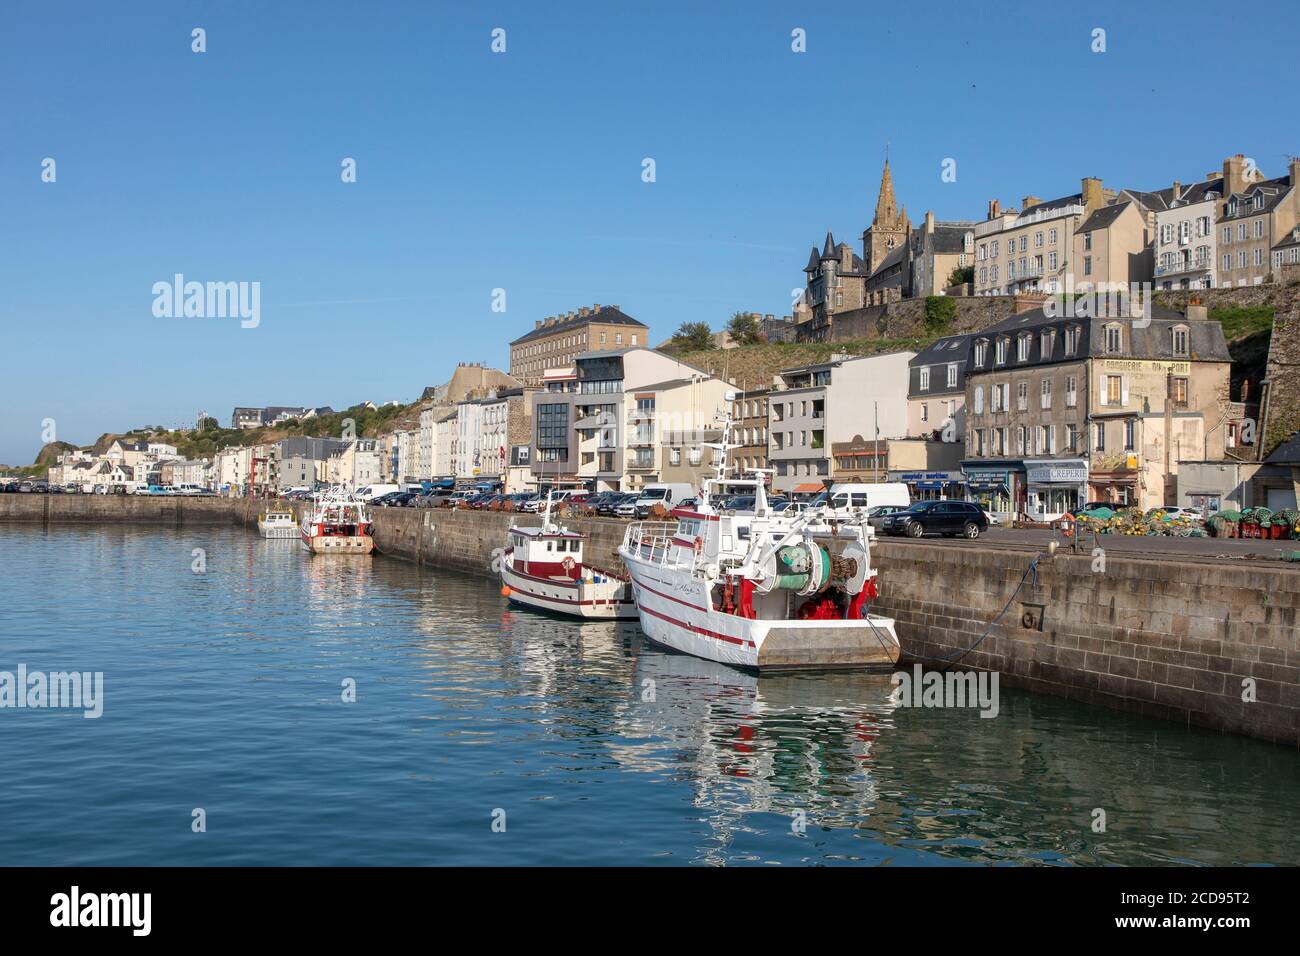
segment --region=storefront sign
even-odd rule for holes
[[[1046,484],[1050,483],[1081,484],[1087,481],[1088,475],[1087,467],[1069,464],[1059,465],[1040,465],[1027,467],[1027,481],[1031,484]]]
[[[1102,368],[1107,371],[1127,371],[1172,372],[1177,375],[1189,375],[1191,370],[1190,362],[1171,362],[1136,360],[1105,359],[1102,363]]]

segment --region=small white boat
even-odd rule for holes
[[[295,517],[291,511],[283,511],[268,509],[259,516],[258,523],[258,528],[262,537],[270,539],[291,539],[299,536],[299,528]]]
[[[364,504],[351,491],[336,487],[320,494],[309,512],[304,516],[299,530],[301,542],[306,549],[314,554],[335,554],[368,555],[374,551],[373,528]]]
[[[901,653],[893,619],[869,613],[868,601],[877,594],[876,573],[870,563],[870,543],[874,532],[863,514],[842,521],[826,515],[821,507],[794,515],[769,509],[762,470],[745,479],[724,478],[729,421],[719,448],[723,451],[716,478],[707,480],[698,506],[673,511],[674,522],[642,522],[629,525],[619,552],[630,573],[642,630],[655,642],[706,659],[757,670],[836,669],[894,666]],[[717,506],[711,493],[739,488],[754,498],[753,510],[733,511]]]
[[[629,583],[608,571],[585,564],[583,554],[584,536],[551,522],[551,502],[549,494],[541,526],[509,528],[508,544],[500,563],[502,594],[513,602],[544,610],[591,619],[636,619],[638,615],[631,596]]]

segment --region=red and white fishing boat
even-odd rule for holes
[[[584,536],[551,522],[551,502],[549,494],[541,526],[525,527],[513,526],[508,531],[509,542],[499,564],[503,595],[512,601],[539,609],[591,619],[635,619],[638,615],[631,596],[629,583],[606,570],[586,564],[583,557]]]
[[[373,528],[364,504],[346,489],[336,487],[324,492],[314,501],[311,510],[305,513],[300,526],[300,539],[304,547],[314,554],[341,554],[368,555],[374,551]]]
[[[748,478],[724,478],[729,421],[721,444],[709,446],[722,450],[717,477],[706,481],[698,506],[673,511],[674,522],[642,522],[629,525],[619,552],[629,572],[642,630],[656,643],[709,660],[759,670],[836,669],[894,666],[901,653],[893,619],[869,613],[869,601],[877,594],[877,576],[869,561],[873,531],[864,514],[839,521],[819,507],[794,515],[770,511],[763,471],[755,469]],[[754,495],[753,510],[731,511],[721,507],[723,490]]]

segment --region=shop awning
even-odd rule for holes
[[[805,483],[794,487],[793,492],[799,494],[823,492],[824,486],[820,483]]]

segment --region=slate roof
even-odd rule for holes
[[[935,253],[962,253],[965,248],[965,237],[967,233],[973,231],[974,223],[936,223],[932,241],[932,248]]]
[[[589,313],[585,316],[575,315],[574,318],[558,321],[549,326],[544,325],[540,328],[536,328],[510,342],[510,346],[548,337],[560,333],[585,327],[593,323],[630,326],[649,330],[648,326],[626,314],[614,306],[605,306],[598,311]]]
[[[1125,318],[1126,348],[1122,353],[1111,355],[1104,348],[1104,327],[1114,320],[1110,317],[1050,316],[1041,308],[1014,315],[981,332],[971,334],[968,368],[971,372],[1003,370],[1040,364],[1110,357],[1126,359],[1169,360],[1185,358],[1172,355],[1172,339],[1170,331],[1174,325],[1186,325],[1189,330],[1189,354],[1185,359],[1195,361],[1231,362],[1221,323],[1209,320],[1190,320],[1182,313],[1152,305],[1150,325],[1141,328],[1131,320]],[[1008,361],[999,365],[992,344],[999,337],[1017,338],[1023,332],[1034,332],[1027,362],[1015,360],[1014,346],[1008,353]],[[1074,353],[1066,355],[1064,329],[1071,325],[1080,327],[1082,333]],[[991,343],[984,366],[974,366],[973,347],[981,339]],[[1050,356],[1041,356],[1041,337],[1036,333],[1048,328],[1056,329]]]
[[[1223,222],[1252,217],[1271,211],[1289,193],[1290,185],[1289,175],[1252,184],[1243,191],[1235,195],[1241,200],[1238,211],[1235,215],[1225,212],[1218,221]],[[1262,208],[1256,208],[1253,202],[1255,195],[1263,190],[1266,197]]]
[[[1300,431],[1281,443],[1267,458],[1265,462],[1271,464],[1294,463],[1300,463]]]
[[[1116,203],[1099,208],[1088,215],[1076,230],[1076,235],[1108,228],[1117,221],[1132,204],[1132,200],[1120,203]]]

